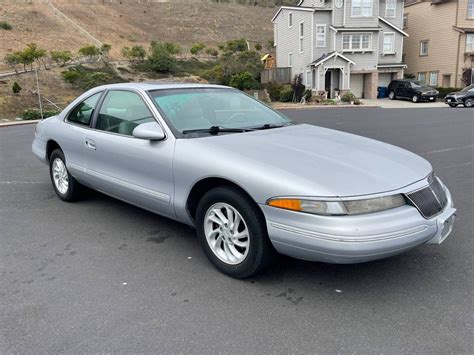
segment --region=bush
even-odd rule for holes
[[[122,54],[125,58],[131,62],[143,62],[146,56],[146,52],[144,48],[142,46],[138,45],[136,46],[131,47],[133,48],[125,47],[122,50]]]
[[[175,68],[176,64],[176,60],[173,56],[168,50],[169,49],[167,45],[159,42],[154,41],[151,45],[150,52],[147,59],[150,70],[161,73],[166,73],[170,72]]]
[[[101,49],[93,45],[88,45],[79,49],[79,54],[90,59],[92,59],[95,57],[99,56],[101,53]]]
[[[12,30],[13,29],[12,25],[5,21],[0,21],[0,29],[8,30]]]
[[[306,96],[306,101],[309,102],[312,98],[312,90],[310,89],[306,89],[304,92],[304,96]]]
[[[217,49],[215,48],[208,48],[204,51],[207,52],[205,53],[213,57],[217,57],[219,53]]]
[[[274,102],[280,100],[280,97],[283,86],[282,84],[274,83],[268,83],[266,87],[268,93],[270,97],[270,100]]]
[[[22,118],[25,120],[36,120],[41,119],[41,113],[38,109],[28,108],[23,111]],[[43,118],[54,116],[60,113],[59,111],[51,110],[44,110],[43,113]]]
[[[256,51],[261,51],[262,49],[262,45],[260,43],[256,43],[254,47]]]
[[[452,92],[460,91],[461,89],[462,88],[448,87],[449,88],[442,87],[438,87],[435,89],[439,91],[439,98],[444,99],[446,95]]]
[[[191,54],[196,56],[198,55],[204,50],[205,46],[204,44],[200,43],[195,43],[190,49]]]
[[[284,102],[292,102],[293,100],[294,93],[293,88],[289,85],[285,85],[282,89],[280,93],[280,96],[279,101]]]
[[[350,92],[347,92],[342,96],[341,101],[346,102],[353,102],[357,99],[356,98],[354,94]]]
[[[248,72],[241,72],[243,73],[236,74],[232,76],[230,80],[229,85],[240,90],[242,90],[259,89],[260,85],[259,84],[254,78],[252,74]]]
[[[100,85],[116,83],[125,81],[116,73],[114,69],[108,66],[105,66],[99,69],[95,69],[87,68],[81,65],[77,65],[62,72],[63,79],[74,86],[84,90],[87,90]]]
[[[12,86],[12,92],[15,94],[19,94],[22,89],[22,87],[15,81]]]

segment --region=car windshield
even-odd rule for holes
[[[418,88],[422,87],[421,83],[417,81],[412,81],[410,82],[413,89],[414,88]]]
[[[467,92],[473,90],[474,90],[474,84],[472,84],[462,89],[461,92]]]
[[[198,130],[202,130],[201,134],[209,133],[224,132],[241,132],[246,131],[238,129],[267,128],[265,129],[291,124],[288,118],[238,90],[222,88],[194,88],[189,89],[180,89],[158,90],[150,92],[152,99],[167,121],[177,132],[187,134]]]

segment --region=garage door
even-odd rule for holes
[[[363,92],[364,76],[363,74],[352,74],[350,77],[350,90],[356,97],[360,98],[363,96]]]
[[[378,86],[383,87],[388,87],[388,86],[392,80],[392,73],[379,73],[378,80]]]

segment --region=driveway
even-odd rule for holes
[[[79,203],[63,203],[55,196],[49,180],[47,169],[34,158],[30,150],[34,126],[0,127],[0,353],[363,353],[442,353],[473,353],[473,205],[474,120],[471,111],[463,109],[390,110],[359,108],[354,109],[297,110],[285,112],[299,122],[306,122],[375,138],[407,148],[429,159],[440,176],[451,189],[459,214],[452,236],[439,246],[422,246],[398,257],[357,265],[334,265],[306,262],[282,257],[274,268],[253,279],[240,281],[223,276],[211,266],[201,251],[192,229],[97,193],[90,193]]]
[[[382,99],[361,99],[362,105],[370,106],[374,106],[384,108],[396,108],[400,109],[407,108],[444,108],[449,107],[445,103],[441,101],[431,102],[424,102],[414,103],[409,100],[391,100],[387,98]]]

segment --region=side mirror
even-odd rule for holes
[[[135,138],[153,141],[157,141],[165,139],[165,134],[163,130],[159,124],[155,122],[144,123],[139,125],[133,130],[132,134]]]

